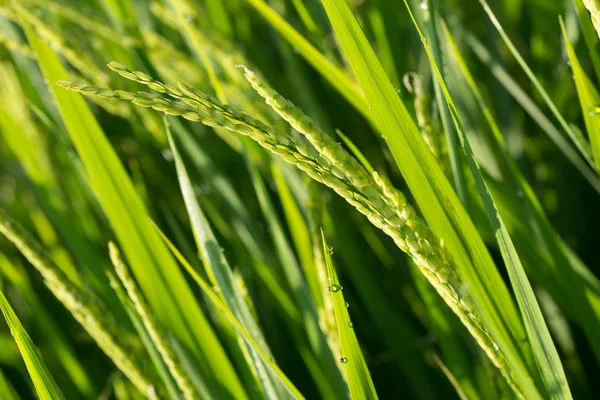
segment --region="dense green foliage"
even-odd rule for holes
[[[0,0],[0,311],[0,399],[393,399],[592,399],[600,397],[600,227],[600,101],[599,2],[594,0],[91,0]]]

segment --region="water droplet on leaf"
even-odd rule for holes
[[[339,285],[335,284],[333,284],[329,286],[328,289],[330,292],[338,292],[344,289],[343,288],[343,287]]]
[[[348,362],[348,359],[345,357],[341,357],[340,360],[340,362],[344,364]]]

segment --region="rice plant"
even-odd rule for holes
[[[600,221],[600,100],[599,7],[597,1],[359,0],[6,0],[0,2],[0,311],[0,399],[477,399],[592,399],[600,396],[600,270],[597,253]]]

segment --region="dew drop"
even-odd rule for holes
[[[340,360],[341,363],[346,364],[348,361],[349,360],[345,357],[341,357]]]
[[[348,322],[348,327],[353,328],[353,322],[351,321]]]
[[[498,347],[497,343],[494,342],[493,345],[494,348],[497,352],[499,349],[499,345]]]
[[[596,106],[593,106],[588,108],[588,115],[591,116],[595,116],[599,114],[600,114],[600,107]]]
[[[372,110],[374,108],[370,105],[368,106],[369,110]]]
[[[170,162],[171,161],[173,160],[173,155],[170,149],[166,149],[162,151],[162,155],[165,160]]]
[[[346,308],[349,308],[349,304],[350,303],[346,302],[345,303]]]
[[[420,8],[423,10],[428,10],[428,6],[427,3],[423,2],[420,4]]]
[[[333,255],[333,248],[332,246],[328,246],[327,250],[330,255]]]
[[[335,284],[333,284],[329,286],[328,289],[330,292],[338,292],[344,289],[343,288],[343,287],[339,285]]]

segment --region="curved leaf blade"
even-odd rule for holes
[[[11,332],[20,351],[36,390],[41,400],[65,400],[64,396],[48,370],[44,362],[30,337],[21,324],[18,318],[2,292],[0,290],[0,309],[4,315]]]

